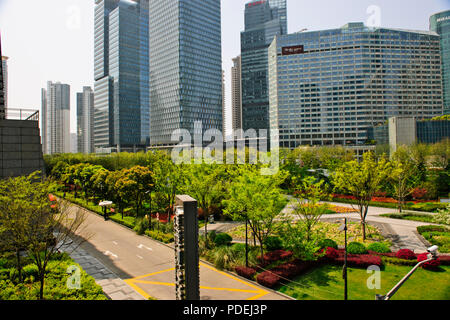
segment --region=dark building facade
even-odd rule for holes
[[[4,88],[3,69],[3,63],[0,63],[0,119],[5,119],[5,103]],[[0,58],[2,57],[1,40],[1,34],[0,37]]]
[[[268,1],[254,1],[246,4],[245,9],[245,31],[241,32],[241,63],[242,85],[242,124],[244,130],[253,129],[269,129],[268,60],[268,48],[276,35],[282,35],[287,33],[287,11],[286,0],[270,0]]]

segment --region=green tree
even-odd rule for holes
[[[399,200],[398,201],[398,208],[400,214],[405,202],[406,197],[410,195],[418,184],[418,171],[413,160],[409,150],[404,147],[399,147],[392,157],[391,164],[391,169],[388,176],[388,180],[390,181],[395,199]]]
[[[97,170],[91,178],[91,185],[92,191],[96,200],[100,201],[101,200],[107,200],[108,194],[108,190],[107,179],[111,172],[104,168],[102,169]]]
[[[264,243],[267,238],[273,234],[275,227],[275,220],[288,201],[281,191],[279,187],[286,179],[287,173],[280,170],[277,175],[271,176],[265,176],[261,175],[259,166],[245,166],[240,169],[240,176],[231,184],[229,193],[228,200],[224,200],[225,208],[224,213],[234,219],[240,219],[243,217],[248,220],[249,226],[259,241],[261,254],[262,257],[264,253]]]
[[[205,241],[207,247],[208,243],[207,229],[211,206],[215,204],[220,204],[224,195],[224,184],[223,179],[224,171],[221,166],[210,164],[201,164],[197,165],[189,165],[187,173],[187,186],[186,188],[189,195],[196,199],[199,207],[203,211],[205,223]]]
[[[124,171],[122,178],[119,183],[123,184],[121,190],[125,190],[123,196],[131,196],[134,200],[135,208],[137,217],[140,217],[141,209],[143,205],[144,200],[149,199],[151,203],[151,193],[154,189],[154,174],[148,167],[136,166],[131,168]]]
[[[360,215],[363,234],[363,240],[366,240],[366,219],[368,212],[370,202],[374,195],[380,188],[388,173],[389,164],[385,157],[377,159],[373,152],[368,152],[363,155],[362,163],[355,160],[347,162],[334,173],[332,178],[336,190],[340,190],[353,196],[356,198],[358,209]]]

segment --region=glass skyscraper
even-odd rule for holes
[[[150,136],[149,76],[148,0],[97,0],[95,11],[95,82],[94,143],[96,148],[116,147],[122,149],[148,145]]]
[[[150,56],[150,101],[151,111],[150,120],[151,146],[177,145],[178,141],[171,141],[172,133],[177,129],[186,129],[194,136],[194,122],[201,121],[204,130],[214,128],[222,131],[222,58],[221,35],[221,7],[220,0],[150,0],[149,4]]]
[[[444,106],[444,114],[450,114],[450,10],[448,10],[431,16],[430,21],[430,30],[434,31],[440,35],[442,67],[443,84]]]
[[[4,71],[4,67],[2,55],[1,44],[1,35],[0,37],[0,57],[2,60],[0,66],[0,119],[5,119],[6,117],[6,103],[5,94]]]
[[[362,23],[350,23],[339,29],[336,29],[277,36],[269,48],[270,125],[273,130],[279,129],[280,147],[295,148],[301,145],[360,145],[366,142],[368,128],[384,122],[390,117],[401,116],[415,117],[419,119],[431,118],[443,114],[442,89],[442,79],[440,63],[440,39],[437,33],[429,31],[413,31],[382,28],[368,28]]]
[[[286,0],[272,0],[266,1],[255,1],[247,3],[245,7],[245,31],[241,32],[242,94],[242,124],[244,130],[253,129],[269,129],[269,107],[268,84],[268,48],[276,35],[282,35],[287,33],[287,11]]]

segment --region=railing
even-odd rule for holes
[[[11,120],[16,120],[35,121],[39,121],[39,110],[23,109],[21,109],[7,108],[5,113],[6,115],[6,119]]]

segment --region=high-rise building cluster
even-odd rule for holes
[[[233,139],[247,138],[247,134],[236,136],[236,130],[266,130],[279,135],[275,143],[288,149],[304,145],[329,145],[362,146],[369,140],[369,130],[393,117],[412,117],[425,120],[450,112],[450,10],[435,14],[430,19],[430,31],[423,31],[367,26],[362,23],[349,23],[339,28],[309,32],[302,31],[288,34],[287,13],[287,0],[257,0],[246,3],[244,10],[245,29],[240,34],[241,52],[233,61],[231,73],[231,106]],[[225,137],[226,117],[224,72],[222,67],[221,20],[221,0],[95,0],[95,35],[94,88],[86,87],[77,95],[77,150],[84,153],[132,151],[172,147],[180,142],[171,137],[176,130],[187,129],[193,136],[209,129],[220,129]],[[43,93],[43,141],[45,153],[67,152],[70,148],[70,131],[68,134],[69,86],[51,82]]]

